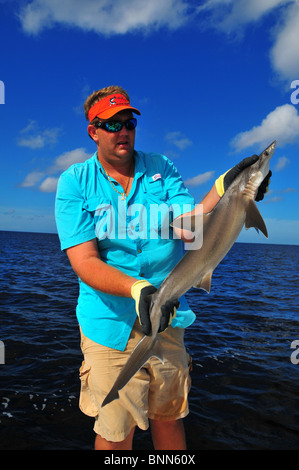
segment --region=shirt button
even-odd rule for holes
[[[143,251],[140,249],[137,250],[139,254],[140,253]]]
[[[144,273],[141,273],[140,276],[143,277],[144,277]]]

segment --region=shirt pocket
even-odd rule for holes
[[[161,178],[155,180],[151,179],[147,180],[146,202],[150,233],[150,238],[156,238],[160,237],[165,238],[169,238],[170,232],[169,226],[172,219],[172,215],[169,209],[169,199],[167,190],[163,181]]]
[[[158,203],[161,202],[167,202],[168,196],[167,191],[164,184],[161,179],[161,178],[155,180],[151,179],[148,180],[147,189],[147,196],[151,199]]]
[[[96,197],[86,199],[84,204],[83,209],[89,212],[93,216],[96,235],[99,240],[104,239],[111,236],[115,231],[115,211],[112,204],[110,198]]]
[[[83,413],[90,417],[94,417],[98,416],[98,410],[94,396],[92,391],[89,386],[91,371],[91,367],[83,361],[81,366],[79,370],[79,375],[81,383],[81,386],[79,402],[79,407]]]

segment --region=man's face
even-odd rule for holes
[[[135,140],[135,129],[129,131],[124,125],[119,132],[107,132],[105,129],[99,128],[89,125],[88,128],[90,134],[97,144],[98,150],[98,157],[112,164],[121,161],[129,161],[133,156]],[[109,121],[117,121],[124,122],[133,117],[132,112],[125,110],[114,115]]]

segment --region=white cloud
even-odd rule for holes
[[[283,197],[281,196],[275,196],[265,199],[264,203],[275,203],[283,201]]]
[[[83,2],[79,0],[33,0],[29,5],[25,5],[18,15],[24,31],[29,34],[38,34],[43,30],[54,26],[60,24],[70,27],[78,27],[85,31],[93,31],[97,33],[105,35],[118,34],[124,34],[133,31],[155,29],[165,26],[171,29],[180,27],[187,20],[187,12],[188,4],[183,0],[131,0],[127,2],[120,0],[86,0]]]
[[[265,195],[265,200],[264,198],[263,204],[270,204],[280,202],[285,200],[285,195],[292,194],[297,192],[297,189],[292,187],[287,187],[287,188],[279,190],[280,191],[270,189]],[[275,168],[275,172],[280,171]]]
[[[163,153],[170,159],[173,160],[178,158],[181,156],[175,151],[171,150],[167,150]]]
[[[284,156],[279,158],[276,164],[275,169],[276,172],[279,171],[283,170],[286,166],[288,166],[290,162],[288,158]]]
[[[66,152],[57,157],[54,161],[53,165],[43,171],[34,171],[28,174],[23,181],[20,186],[26,188],[32,187],[36,187],[39,182],[41,184],[36,188],[43,192],[55,192],[56,190],[59,175],[73,164],[83,162],[91,156],[85,152],[85,148],[79,148],[71,151]]]
[[[60,129],[56,128],[48,129],[44,130],[40,130],[38,125],[36,121],[31,120],[27,126],[19,132],[22,136],[17,142],[19,146],[27,147],[33,149],[42,148],[47,145],[51,144],[55,144],[57,142],[59,133],[60,133]]]
[[[171,143],[181,150],[183,150],[192,145],[192,141],[181,133],[180,131],[174,131],[166,134],[165,139],[170,143]]]
[[[23,134],[29,132],[33,130],[36,130],[37,126],[37,122],[36,121],[31,119],[26,127],[20,130],[20,133]]]
[[[58,177],[47,177],[41,184],[38,189],[42,192],[55,192],[57,187],[58,179]]]
[[[281,79],[289,81],[297,77],[299,70],[299,2],[296,0],[206,0],[196,11],[202,15],[202,24],[210,27],[226,34],[243,34],[247,26],[261,22],[267,15],[275,13],[273,26],[265,30],[265,34],[270,33],[270,37],[273,43],[272,49],[269,52],[271,62],[273,68]]]
[[[44,176],[44,172],[33,171],[27,175],[23,181],[20,186],[26,188],[32,187],[36,185]]]
[[[18,141],[18,145],[21,146],[27,147],[33,149],[41,148],[44,147],[45,143],[45,142],[44,138],[40,135],[36,136],[32,136],[28,138],[23,138]]]
[[[290,143],[299,142],[299,118],[296,107],[286,103],[285,105],[279,106],[273,111],[268,114],[261,124],[252,128],[251,130],[239,133],[234,139],[233,138],[231,144],[237,152],[253,145],[259,145],[261,148],[270,144],[273,140],[277,139],[280,147]]]
[[[271,51],[270,56],[272,63],[272,65],[277,72],[280,78],[286,80],[291,80],[298,78],[299,70],[299,2],[296,2],[295,4],[289,7],[285,13],[285,19],[284,21],[277,31],[276,41]]]
[[[83,148],[78,148],[73,150],[65,152],[56,158],[53,165],[50,169],[51,172],[63,171],[70,167],[72,164],[84,162],[87,158],[90,158],[90,155],[86,153],[85,149]]]
[[[203,0],[198,7],[192,0],[132,0],[128,3],[121,0],[77,0],[32,0],[20,9],[18,16],[24,31],[28,34],[36,35],[44,30],[60,25],[67,27],[79,28],[84,31],[90,31],[106,36],[122,34],[139,31],[147,33],[163,27],[176,30],[195,18],[201,27],[209,27],[226,34],[243,34],[246,27],[262,22],[267,16],[274,13],[272,27],[265,29],[265,34],[269,34],[273,44],[272,49],[269,53],[272,66],[280,78],[290,80],[295,79],[299,71],[299,4],[297,0]]]
[[[292,187],[288,187],[288,188],[282,190],[281,192],[286,194],[291,193],[296,193],[298,190],[297,189]]]
[[[213,171],[209,171],[191,178],[184,181],[185,185],[189,187],[193,187],[201,185],[207,182],[211,179],[213,178],[215,172]]]
[[[290,4],[290,0],[210,0],[206,0],[202,5],[198,7],[198,12],[209,12],[210,16],[208,20],[209,24],[218,29],[227,33],[231,33],[238,30],[247,24],[258,21],[271,11],[279,6]]]

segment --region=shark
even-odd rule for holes
[[[119,397],[119,392],[153,355],[164,362],[164,354],[159,339],[159,330],[161,315],[161,307],[166,301],[178,299],[192,287],[202,289],[209,293],[211,288],[211,281],[214,270],[230,250],[245,224],[246,229],[253,227],[260,231],[268,238],[268,232],[264,221],[255,202],[255,198],[260,185],[269,172],[269,163],[275,151],[277,141],[275,140],[260,154],[258,160],[250,166],[246,168],[235,178],[211,212],[197,216],[186,215],[188,225],[193,231],[195,227],[202,226],[203,234],[200,248],[187,251],[186,253],[166,277],[156,292],[151,296],[150,315],[152,330],[151,335],[144,335],[139,341],[121,370],[112,387],[102,403],[102,407],[107,405]],[[183,215],[173,221],[172,226],[179,228],[186,227]],[[202,224],[197,224],[195,218],[202,216]]]

